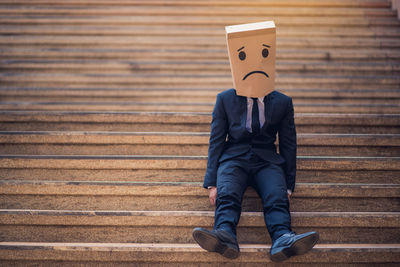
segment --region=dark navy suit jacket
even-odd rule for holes
[[[264,99],[265,122],[258,135],[254,135],[246,129],[247,109],[247,98],[242,96],[238,96],[235,89],[229,89],[218,94],[212,115],[211,130],[209,145],[207,169],[204,180],[203,187],[216,186],[218,165],[225,160],[233,159],[246,153],[251,150],[265,161],[282,166],[286,176],[286,180],[287,188],[294,192],[296,171],[296,131],[294,121],[294,112],[292,100],[290,97],[276,91],[269,93]],[[277,153],[275,144],[277,132],[279,136],[279,154]]]

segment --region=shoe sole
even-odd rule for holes
[[[315,233],[300,239],[293,243],[291,247],[283,249],[283,250],[271,256],[271,260],[275,262],[278,262],[283,261],[293,256],[302,255],[306,253],[312,249],[318,241],[319,237],[318,233]]]
[[[216,252],[227,258],[232,259],[236,259],[239,255],[239,251],[238,251],[234,248],[229,246],[229,244],[222,244],[214,235],[198,230],[194,230],[193,233],[193,237],[198,244],[204,249],[210,252]]]

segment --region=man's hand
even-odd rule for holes
[[[208,189],[209,193],[209,200],[211,205],[214,206],[216,205],[217,189],[216,187],[211,187]]]
[[[289,188],[287,191],[288,197],[289,202],[291,199],[292,192]]]

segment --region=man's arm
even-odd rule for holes
[[[217,174],[218,165],[219,165],[218,161],[223,151],[225,142],[226,136],[228,132],[228,124],[227,120],[226,115],[220,94],[218,94],[212,115],[211,129],[208,154],[207,170],[205,175],[203,187],[207,188],[211,186],[216,186]]]
[[[294,111],[293,106],[292,99],[290,98],[286,111],[285,115],[279,126],[279,148],[280,154],[286,161],[284,170],[286,175],[286,179],[287,189],[293,192],[295,187],[296,173],[296,153],[297,149],[296,134],[296,130],[294,120]]]

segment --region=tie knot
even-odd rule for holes
[[[258,98],[252,98],[253,101],[257,101]]]

